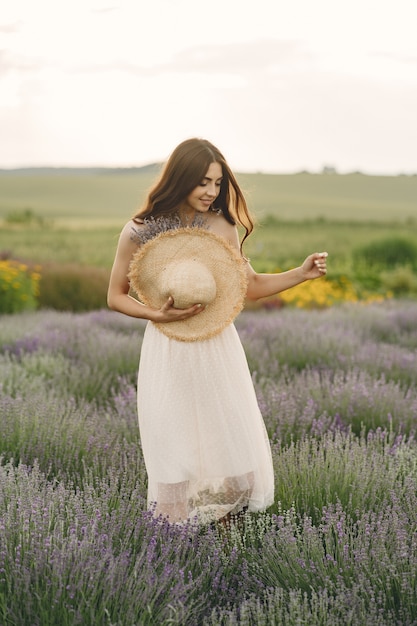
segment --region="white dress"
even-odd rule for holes
[[[141,352],[138,379],[138,415],[142,447],[148,475],[148,505],[159,515],[168,516],[171,522],[181,522],[190,519],[207,522],[219,519],[228,513],[237,513],[245,507],[250,511],[263,510],[274,502],[274,480],[270,446],[265,427],[258,405],[244,350],[234,325],[230,325],[218,335],[205,341],[183,342],[168,338],[149,321],[146,328]]]

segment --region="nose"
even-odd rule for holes
[[[215,185],[216,184],[212,183],[208,185],[206,189],[206,195],[210,197],[211,198],[215,198],[217,194],[217,190]]]

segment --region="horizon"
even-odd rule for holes
[[[141,165],[92,165],[25,165],[14,167],[0,167],[1,174],[37,171],[54,172],[86,171],[95,172],[118,171],[124,172],[146,170],[161,168],[165,164],[162,162],[151,162]],[[236,174],[249,175],[284,176],[300,175],[304,174],[308,175],[341,176],[357,175],[371,177],[412,177],[417,176],[417,172],[409,172],[379,173],[356,170],[339,171],[338,169],[332,166],[325,166],[320,170],[269,171],[264,171],[256,169],[250,171],[234,170]]]

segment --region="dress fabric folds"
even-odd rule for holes
[[[148,477],[148,505],[156,515],[168,516],[174,524],[194,519],[206,523],[217,520],[229,513],[234,514],[247,507],[249,511],[263,510],[272,504],[274,496],[274,482],[271,452],[264,422],[259,409],[245,354],[235,326],[231,324],[219,334],[205,341],[183,342],[168,338],[149,321],[146,328],[141,352],[138,379],[138,413],[141,441]]]

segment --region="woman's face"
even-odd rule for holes
[[[215,162],[211,163],[204,177],[198,186],[193,189],[180,207],[183,211],[189,213],[196,212],[206,212],[220,193],[220,188],[223,176],[221,165]]]

